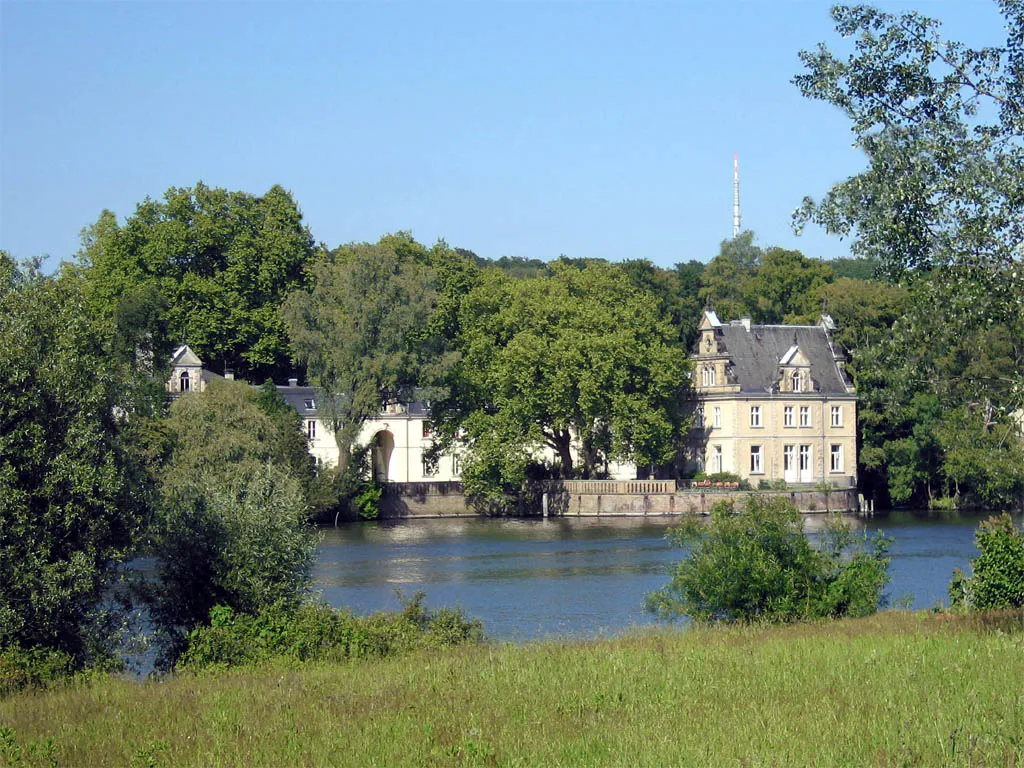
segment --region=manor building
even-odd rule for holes
[[[807,485],[825,484],[843,488],[856,486],[857,458],[856,421],[856,390],[844,369],[845,353],[830,338],[835,324],[824,314],[818,325],[754,325],[748,317],[723,324],[712,310],[705,311],[700,322],[698,348],[692,356],[695,416],[687,447],[694,464],[707,473],[735,473],[757,488],[762,482]]]

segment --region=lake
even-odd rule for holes
[[[584,638],[615,634],[654,621],[641,607],[643,596],[668,582],[667,570],[683,553],[666,542],[664,533],[677,519],[656,517],[565,518],[507,519],[457,518],[360,523],[325,529],[313,578],[324,599],[336,606],[345,606],[360,614],[401,608],[396,589],[409,596],[416,590],[426,591],[428,607],[461,607],[468,615],[482,620],[488,637],[499,640],[522,641],[559,635]],[[871,518],[848,518],[857,529],[883,531],[892,538],[889,594],[892,602],[910,596],[912,608],[928,608],[947,600],[947,586],[954,568],[966,568],[976,554],[974,529],[989,513],[932,513],[899,511]],[[822,516],[808,516],[807,529],[811,533],[822,524]]]

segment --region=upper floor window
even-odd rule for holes
[[[800,427],[811,427],[811,412],[809,406],[800,406]]]
[[[801,376],[799,371],[795,371],[792,375],[792,390],[794,393],[798,393],[802,392],[802,381]]]
[[[429,421],[424,420],[422,423],[422,430],[421,434],[423,438],[427,438],[431,437],[432,433],[432,429],[431,425]]]
[[[761,406],[750,406],[750,427],[762,427],[761,410]]]
[[[795,427],[794,416],[794,406],[784,406],[784,412],[783,427]]]
[[[760,446],[751,446],[750,451],[750,474],[759,474],[763,473],[762,451]]]
[[[702,369],[702,385],[706,387],[716,386],[716,372],[714,366],[704,366]]]
[[[458,455],[452,456],[452,473],[453,477],[459,477],[461,473],[461,465],[460,460]]]
[[[722,418],[721,407],[716,406],[713,410],[713,428],[721,428],[722,424]]]
[[[190,391],[191,385],[190,375],[187,371],[183,371],[180,375],[179,380],[180,384],[179,387],[179,391],[184,392]]]
[[[314,399],[308,398],[304,400],[304,408],[308,410],[315,410],[316,406]]]
[[[831,427],[842,427],[842,411],[841,406],[831,406]]]
[[[311,419],[306,422],[307,440],[314,440],[316,437],[316,421]]]

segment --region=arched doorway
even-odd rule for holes
[[[372,477],[375,482],[387,482],[391,457],[394,450],[395,443],[393,434],[387,430],[383,430],[374,435],[372,450]]]

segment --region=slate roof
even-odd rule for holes
[[[790,358],[795,354],[794,345],[810,360],[810,373],[817,394],[852,394],[852,386],[836,362],[834,352],[824,328],[820,326],[752,325],[748,331],[741,321],[733,321],[716,329],[721,335],[719,348],[727,355],[732,366],[732,380],[739,384],[742,392],[755,393],[770,392],[779,380],[779,370],[783,359]],[[842,354],[837,347],[836,353]]]
[[[277,389],[287,404],[293,408],[304,418],[316,418],[322,408],[317,388],[308,386],[293,386],[277,385]],[[428,410],[425,403],[417,401],[405,405],[405,409],[402,413],[388,414],[382,414],[382,418],[386,417],[419,416],[428,416]],[[312,402],[312,407],[307,406]]]

